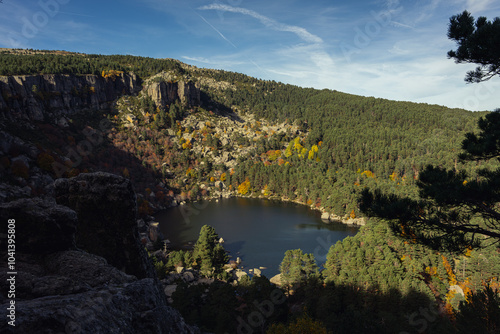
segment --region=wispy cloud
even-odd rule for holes
[[[290,32],[294,33],[300,38],[305,41],[309,43],[323,43],[323,40],[319,37],[309,32],[305,29],[301,27],[284,24],[267,17],[256,12],[245,8],[235,7],[223,4],[212,4],[210,5],[204,6],[197,8],[200,10],[216,10],[220,11],[238,13],[250,16],[258,20],[263,24],[268,27],[279,31]]]
[[[202,63],[208,64],[212,64],[213,62],[210,60],[206,58],[202,57],[195,57],[187,56],[183,56],[181,57],[185,60],[197,62]]]
[[[391,21],[391,24],[397,27],[401,27],[410,29],[414,29],[414,27],[410,25],[401,23],[396,21]]]
[[[466,0],[465,2],[466,9],[471,12],[482,12],[486,10],[491,9],[492,5],[497,1],[495,0]]]
[[[204,57],[188,56],[181,56],[182,59],[186,61],[196,62],[197,63],[204,64],[210,66],[216,65],[217,66],[222,66],[230,68],[239,65],[244,64],[244,62],[239,60],[233,60],[234,57],[220,57],[208,58]]]

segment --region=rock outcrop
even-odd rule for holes
[[[28,300],[23,300],[16,302],[17,309],[16,316],[16,333],[154,333],[197,333],[198,331],[185,324],[184,320],[178,312],[166,305],[164,292],[159,290],[153,279],[144,279],[130,283],[110,284],[78,293],[63,295],[54,295]],[[6,321],[0,327],[3,333],[6,329]],[[48,277],[50,281],[55,277]],[[1,307],[7,307],[6,303]]]
[[[147,261],[147,256],[139,239],[136,214],[136,197],[129,179],[103,172],[83,174],[70,179],[59,179],[55,181],[54,191],[57,203],[67,206],[75,210],[78,216],[77,228],[78,232],[76,242],[77,246],[89,252],[106,258],[110,264],[127,273],[142,278],[154,276],[151,265]]]
[[[106,78],[95,75],[70,75],[54,74],[11,76],[0,76],[0,119],[14,121],[24,120],[29,121],[41,121],[49,119],[56,120],[65,115],[70,115],[78,111],[89,109],[104,109],[109,108],[112,102],[121,95],[128,95],[137,93],[141,87],[135,74],[131,73],[122,73],[113,78]]]
[[[144,91],[148,96],[150,96],[157,106],[164,108],[177,100],[180,100],[181,104],[187,107],[191,107],[200,105],[200,86],[191,81],[180,81],[176,82],[168,81],[156,81],[152,80],[145,86]]]
[[[2,212],[0,216],[5,217],[4,222],[10,219],[14,219],[18,222],[16,226],[16,247],[17,251],[27,254],[49,254],[58,251],[70,249],[75,249],[75,237],[77,221],[76,213],[72,210],[62,205],[57,205],[51,201],[35,198],[33,199],[20,199],[0,206]]]
[[[67,180],[58,180],[56,188],[59,202],[72,206],[75,210],[56,203],[53,199],[23,199],[0,204],[0,220],[15,219],[16,244],[15,261],[15,299],[7,296],[10,288],[6,271],[0,272],[0,307],[5,310],[15,300],[15,328],[4,321],[0,323],[0,332],[37,333],[199,333],[199,329],[188,326],[178,312],[169,306],[163,288],[155,276],[147,277],[148,271],[143,268],[136,273],[146,277],[142,279],[126,273],[111,265],[111,261],[128,259],[133,262],[137,231],[129,225],[135,218],[135,196],[128,181],[120,177],[104,173],[86,174]],[[92,243],[84,250],[78,249],[84,237],[104,242],[106,247],[114,248],[120,256],[107,258],[89,253]],[[145,258],[135,265],[147,262],[146,254],[142,253]],[[128,268],[118,261],[118,268]],[[6,253],[2,258],[5,264],[8,258]],[[99,219],[98,224],[93,224],[92,219]],[[4,239],[1,248],[7,249]],[[6,232],[4,223],[1,232]],[[95,228],[95,235],[89,227]],[[103,239],[106,234],[110,240]]]

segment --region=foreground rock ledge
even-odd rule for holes
[[[128,180],[110,173],[81,174],[77,178],[57,180],[55,189],[59,205],[52,199],[24,199],[0,205],[0,219],[5,222],[9,219],[16,219],[16,240],[19,246],[16,250],[15,328],[8,325],[7,321],[0,322],[0,333],[155,333],[199,333],[199,329],[187,325],[179,312],[169,306],[161,285],[154,275],[145,251],[137,253],[137,242],[135,195]],[[6,270],[0,273],[0,307],[5,310],[9,307],[11,299],[7,298],[9,288]],[[102,256],[91,254],[91,250],[104,251]],[[137,267],[127,267],[127,261],[133,261]],[[3,263],[7,263],[7,254],[1,254]],[[6,224],[2,224],[1,234],[6,232]],[[2,247],[7,247],[2,239]],[[104,245],[95,245],[101,241]]]
[[[152,267],[148,263],[147,255],[139,239],[137,228],[136,196],[133,190],[130,180],[110,173],[99,172],[95,173],[83,174],[70,179],[56,179],[54,190],[57,203],[68,207],[76,211],[78,217],[76,241],[77,247],[107,259],[110,264],[127,273],[141,278],[154,277]]]

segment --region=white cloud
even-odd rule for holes
[[[294,33],[300,38],[305,41],[311,43],[323,43],[323,40],[319,37],[315,35],[310,33],[305,29],[301,27],[284,24],[276,21],[260,14],[252,10],[221,4],[213,4],[204,6],[197,8],[200,10],[215,10],[229,12],[238,13],[250,16],[258,20],[263,24],[268,27],[279,31],[290,32]]]
[[[495,1],[493,0],[466,0],[465,7],[468,11],[473,13],[476,12],[482,12],[487,10],[491,8]]]

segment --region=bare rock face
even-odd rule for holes
[[[189,81],[188,82],[180,81],[178,84],[178,94],[182,104],[190,107],[199,105],[201,100],[200,93],[200,88],[199,84]]]
[[[58,180],[55,188],[59,203],[70,205],[74,210],[48,199],[23,199],[0,204],[0,219],[5,222],[15,218],[16,249],[15,256],[15,300],[8,296],[11,287],[7,270],[0,271],[0,307],[5,310],[15,301],[15,327],[10,326],[7,321],[0,322],[0,333],[150,333],[199,333],[199,329],[187,325],[179,312],[170,307],[162,287],[154,275],[148,277],[147,254],[136,252],[135,195],[128,180],[106,173],[82,174],[72,179]],[[110,259],[89,253],[95,250],[103,253]],[[8,254],[0,253],[2,263],[7,263]],[[5,238],[1,238],[0,246],[6,250]],[[118,268],[124,268],[135,275],[124,273]],[[7,224],[3,224],[0,232],[5,233]]]
[[[156,105],[162,107],[175,101],[178,97],[178,89],[177,84],[172,83],[168,83],[164,81],[159,82],[151,82],[145,89],[146,94],[152,98]]]
[[[75,248],[75,237],[77,218],[75,211],[47,200],[37,199],[22,199],[0,205],[0,217],[3,222],[15,218],[15,224],[16,234],[20,237],[16,239],[16,247],[17,251],[29,254],[48,254],[59,251]],[[2,227],[6,227],[5,222]]]
[[[80,293],[70,294],[61,296],[55,295],[29,300],[16,301],[16,333],[157,333],[197,333],[198,331],[187,325],[179,313],[166,304],[164,292],[159,290],[153,279],[143,279],[138,281],[116,285],[110,285]],[[7,331],[5,321],[0,327],[1,332]],[[7,307],[6,303],[1,307]]]
[[[181,315],[167,304],[166,297],[159,284],[152,278],[141,279],[128,275],[109,265],[105,259],[82,251],[69,250],[42,256],[37,256],[22,254],[17,254],[16,299],[16,320],[15,333],[193,333],[198,333],[198,330],[187,325]],[[7,296],[7,274],[0,272],[2,296]],[[0,324],[0,332],[7,332],[11,328],[5,321]],[[10,301],[1,296],[0,307],[7,309]]]
[[[180,100],[181,104],[188,107],[198,106],[200,103],[200,86],[191,81],[181,81],[177,82],[165,81],[151,81],[144,89],[145,93],[153,99],[157,106],[164,108],[177,100]]]
[[[147,262],[147,255],[140,242],[137,229],[136,210],[136,197],[129,180],[116,175],[102,172],[83,174],[70,179],[59,179],[55,181],[54,191],[57,203],[71,208],[76,211],[78,216],[76,245],[80,248],[94,254],[104,257],[112,265],[128,274],[133,275],[139,278],[154,277],[152,266]]]
[[[125,94],[135,94],[141,89],[136,75],[132,73],[122,73],[113,79],[94,75],[85,75],[81,76],[56,74],[9,76],[0,76],[0,119],[11,120],[42,121],[48,118],[55,120],[64,115],[70,115],[75,112],[87,109],[102,109],[109,108],[110,104],[118,97]]]

